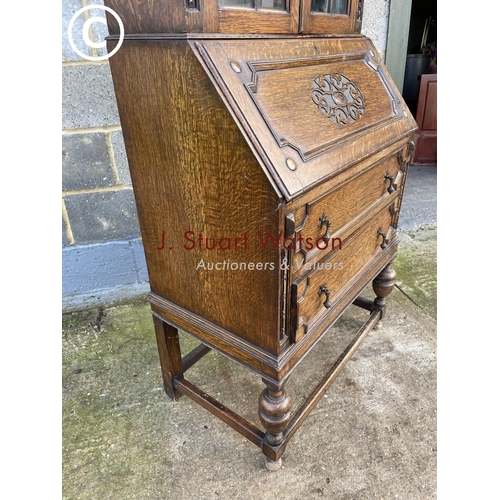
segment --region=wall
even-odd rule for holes
[[[71,19],[78,10],[89,5],[103,5],[102,0],[63,0],[62,22],[62,246],[63,308],[77,307],[134,296],[148,291],[148,279],[131,182],[109,67],[107,61],[89,61],[77,54],[70,44],[67,31]],[[362,32],[373,40],[380,54],[384,57],[386,47],[389,0],[365,0]],[[77,48],[86,55],[96,57],[104,55],[105,49],[88,47],[76,33],[81,33],[85,18],[103,17],[104,11],[95,9],[79,16],[72,31]],[[90,37],[94,42],[102,41],[107,34],[106,26],[92,22]]]
[[[104,300],[113,300],[147,291],[147,275],[131,182],[109,66],[106,61],[89,61],[84,59],[73,50],[68,39],[67,28],[74,13],[88,4],[88,0],[63,0],[62,45],[62,206],[63,229],[62,233],[63,307],[79,306]],[[78,43],[77,30],[81,32],[84,16],[79,16],[73,31],[76,45],[84,54],[97,56],[102,55],[102,49],[90,49],[82,40]],[[91,37],[100,42],[107,34],[106,26],[93,22]],[[90,16],[104,17],[101,11],[90,11]],[[103,4],[102,0],[91,0],[91,4]]]

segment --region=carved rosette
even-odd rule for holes
[[[315,78],[312,85],[312,99],[314,103],[321,112],[335,123],[342,125],[346,125],[354,122],[358,120],[364,115],[365,109],[364,98],[359,88],[346,77],[338,72],[326,75],[321,75]]]

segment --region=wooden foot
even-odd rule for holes
[[[153,315],[154,325],[159,355],[164,387],[165,391],[170,398],[175,401],[180,395],[174,386],[173,381],[174,377],[182,372],[182,360],[177,329]]]
[[[283,432],[290,420],[291,416],[290,408],[292,403],[291,398],[284,388],[272,387],[269,384],[262,392],[259,397],[259,418],[266,431],[265,438],[266,443],[274,447],[280,445],[283,441]],[[275,461],[266,456],[266,465],[269,470],[278,470],[281,466],[281,458]]]
[[[387,296],[391,293],[394,287],[396,276],[396,272],[388,266],[386,266],[373,281],[372,284],[373,289],[376,295],[373,306],[373,309],[377,309],[381,311],[381,319],[384,317],[387,305],[386,300]],[[380,319],[374,328],[378,330],[381,326],[382,322]]]
[[[276,471],[280,469],[282,465],[282,460],[280,457],[277,461],[273,461],[273,460],[266,457],[266,468],[271,471]]]

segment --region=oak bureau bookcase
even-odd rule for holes
[[[360,34],[363,0],[104,0],[122,19],[126,38],[110,63],[138,212],[151,286],[149,294],[165,390],[172,399],[184,393],[260,447],[271,470],[279,467],[285,446],[371,329],[382,319],[396,275],[389,265],[395,257],[398,241],[396,230],[416,124],[369,38]],[[261,376],[264,388],[258,400],[258,412],[264,431],[219,403],[185,378],[185,372],[212,348]],[[284,385],[295,367],[351,303],[368,311],[365,323],[307,399],[292,413],[292,401]],[[200,346],[182,358],[179,346],[178,329],[200,340]],[[119,41],[119,24],[108,14],[110,52]],[[371,281],[375,295],[374,301],[358,296]]]

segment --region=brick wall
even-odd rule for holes
[[[102,0],[63,0],[62,47],[62,190],[63,297],[65,305],[69,307],[141,293],[147,289],[147,277],[134,198],[109,66],[107,61],[88,61],[76,53],[71,46],[67,34],[67,28],[72,17],[78,10],[87,5],[103,4]],[[91,10],[77,17],[73,31],[75,44],[85,55],[98,56],[105,54],[105,49],[94,49],[86,46],[80,34],[85,19],[96,16],[104,17],[104,10]],[[101,42],[107,34],[107,28],[100,23],[92,23],[90,37]]]
[[[62,37],[62,224],[63,307],[72,307],[131,296],[148,291],[148,279],[131,182],[108,61],[88,61],[76,53],[70,44],[67,31],[71,19],[78,10],[88,5],[103,5],[103,0],[63,0]],[[362,32],[371,38],[383,57],[386,47],[389,0],[365,0],[363,27]],[[75,44],[80,51],[89,56],[103,56],[105,49],[89,48],[82,40],[81,31],[85,20],[91,17],[105,17],[102,8],[85,12],[77,18],[73,30]],[[102,23],[91,23],[90,39],[101,42],[107,34],[107,29]]]

